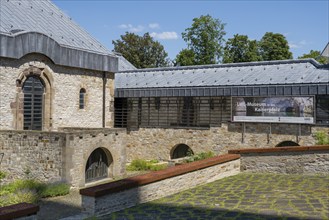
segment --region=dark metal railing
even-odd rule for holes
[[[134,98],[122,100],[122,99],[118,101],[122,103],[122,105],[117,105],[115,109],[115,127],[122,127],[132,129],[137,129],[141,127],[159,127],[163,128],[174,127],[185,127],[208,128],[212,126],[220,126],[223,120],[228,120],[230,113],[228,106],[231,104],[224,98],[218,97],[214,98],[204,97],[171,97],[161,98],[149,97],[147,98]]]

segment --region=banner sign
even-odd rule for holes
[[[257,122],[280,123],[291,123],[310,124],[314,124],[314,97],[232,97],[232,118],[234,122]]]

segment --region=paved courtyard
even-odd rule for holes
[[[243,173],[235,176],[230,177],[173,195],[151,202],[117,212],[99,219],[138,219],[142,220],[155,219],[184,219],[188,220],[199,219],[230,219],[234,220],[239,219],[243,220],[264,219],[285,219],[289,220],[306,219],[329,219],[329,176],[280,175],[278,174],[255,174]]]

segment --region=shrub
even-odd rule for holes
[[[64,183],[54,183],[46,186],[45,188],[41,193],[41,197],[45,198],[46,197],[51,197],[60,196],[68,194],[70,190],[70,186],[68,184]]]
[[[0,188],[0,207],[13,204],[24,202],[32,203],[36,203],[42,197],[50,197],[62,195],[65,195],[69,193],[70,185],[63,183],[47,184],[31,179],[26,180],[17,180],[12,183],[5,185]]]
[[[11,193],[13,193],[19,190],[27,189],[32,190],[38,193],[42,191],[47,186],[43,183],[39,182],[35,180],[17,180],[12,183],[2,186],[0,193],[0,195]]]
[[[1,171],[0,172],[0,181],[5,178],[7,174],[5,172]]]
[[[148,168],[148,164],[147,161],[140,159],[135,159],[137,160],[133,160],[129,166],[128,165],[127,170],[132,171],[137,171],[148,170],[149,166]]]
[[[319,131],[315,133],[316,144],[319,145],[325,145],[329,144],[329,134],[325,134],[327,133],[323,131]]]
[[[36,190],[26,189],[23,189],[15,191],[15,193],[10,193],[6,195],[0,197],[0,207],[24,202],[31,203],[36,203],[39,201],[40,197],[37,192],[34,191]]]
[[[150,170],[155,171],[162,170],[167,168],[167,164],[156,164],[158,165],[155,164],[151,166],[150,169]]]
[[[207,152],[202,152],[198,154],[189,156],[188,158],[183,161],[187,163],[209,158],[213,157],[216,155],[212,152],[211,151]]]
[[[157,160],[152,160],[148,162],[148,161],[140,159],[135,159],[137,160],[133,160],[129,166],[127,166],[127,170],[130,171],[154,171],[164,169],[168,166],[165,164],[154,164],[158,162]]]

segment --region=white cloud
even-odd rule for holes
[[[152,32],[150,35],[155,38],[163,40],[173,40],[178,39],[178,36],[176,32],[164,32],[160,33]]]
[[[118,26],[120,29],[129,29],[127,28],[131,27],[133,26],[131,24],[122,24]]]
[[[308,41],[303,40],[299,42],[299,44],[304,45],[310,44],[307,42]]]
[[[131,24],[122,24],[118,26],[120,29],[126,29],[130,32],[141,32],[145,29],[144,26],[140,25],[136,26],[134,26]]]
[[[308,45],[312,44],[312,43],[305,40],[302,40],[298,42],[297,43],[292,41],[293,42],[289,42],[289,47],[294,49],[298,48],[302,48]]]
[[[296,44],[290,43],[289,42],[289,47],[292,48],[299,48],[301,47]]]
[[[160,25],[158,23],[151,23],[147,26],[150,26],[148,27],[152,29],[156,29],[160,28]]]

